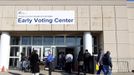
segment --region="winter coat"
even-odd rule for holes
[[[39,68],[39,61],[40,61],[38,57],[38,54],[34,53],[33,53],[30,58],[30,64],[32,73],[39,73],[40,69]]]
[[[84,55],[82,51],[80,51],[78,57],[77,61],[78,59],[78,63],[79,61],[83,61],[84,60],[84,56],[82,55]]]

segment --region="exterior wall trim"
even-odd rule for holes
[[[18,0],[20,1],[16,0],[0,0],[0,5],[5,5],[3,6],[7,5],[5,6],[9,5],[7,6],[11,5],[20,6],[24,5],[27,6],[31,5],[29,6],[34,5],[34,6],[39,5],[44,5],[42,6],[47,5],[79,5],[77,6],[84,5],[127,5],[127,1],[125,0],[65,0],[67,1],[63,0],[44,0],[46,1],[41,0],[37,1],[39,0]]]

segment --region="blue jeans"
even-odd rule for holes
[[[104,75],[112,75],[111,68],[110,70],[109,65],[103,65],[104,73]]]
[[[97,70],[97,75],[101,75],[100,74],[102,70],[104,74],[104,70],[103,65],[100,65],[99,68],[98,72]]]

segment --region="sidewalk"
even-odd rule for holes
[[[32,74],[28,72],[24,72],[16,70],[9,70],[9,72],[0,72],[0,75],[32,75]],[[52,75],[71,75],[64,72],[52,72]],[[134,73],[113,73],[113,75],[134,75]],[[48,71],[42,70],[40,73],[40,75],[48,75]],[[96,75],[94,74],[86,74],[89,75]],[[76,75],[76,73],[74,74],[70,74],[72,75]],[[102,75],[103,75],[103,74],[102,73]]]

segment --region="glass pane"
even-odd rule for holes
[[[31,45],[31,37],[27,36],[23,36],[22,39],[22,45]]]
[[[83,45],[83,41],[82,37],[77,37],[76,40],[76,45]]]
[[[43,40],[43,45],[53,45],[53,37],[49,36],[45,36]]]
[[[11,56],[18,56],[19,52],[19,47],[11,47],[10,57]]]
[[[42,37],[38,36],[34,36],[33,39],[32,43],[33,41],[33,45],[42,45]]]
[[[39,57],[40,60],[41,58],[41,47],[33,47],[33,52],[34,50],[38,52],[37,53]]]
[[[27,47],[27,57],[29,57],[30,56],[32,52],[31,47]]]
[[[58,45],[64,45],[64,36],[59,36],[55,37],[55,44]]]
[[[16,36],[15,37],[11,37],[11,45],[19,45],[20,43],[20,37]]]
[[[31,47],[23,47],[22,49],[22,53],[24,53],[24,56],[29,57],[31,54]]]
[[[52,50],[51,49],[50,47],[44,47],[43,52],[43,57],[47,57],[48,55],[48,51]]]
[[[67,36],[66,39],[66,44],[69,46],[75,45],[75,37]]]
[[[19,66],[19,65],[18,62],[19,64],[19,59],[17,58],[10,58],[9,65],[9,66],[13,68]]]
[[[98,38],[95,36],[93,36],[93,41],[92,39],[93,43],[93,53],[96,54],[98,53]]]
[[[23,47],[22,50],[23,55],[24,54],[25,57],[26,55],[26,47]]]

